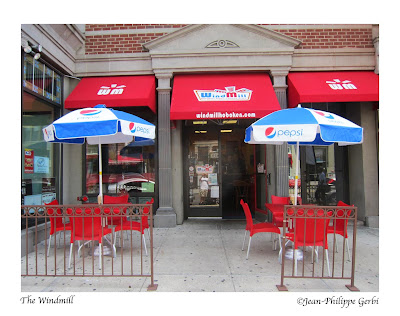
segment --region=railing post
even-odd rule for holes
[[[278,237],[281,238],[282,238],[281,245],[282,245],[281,254],[281,281],[280,285],[276,285],[279,291],[288,291],[287,287],[283,284],[284,280],[284,276],[285,258],[285,239],[286,233],[287,213],[287,209],[285,205],[284,210],[283,219],[282,232],[282,236]]]
[[[150,209],[150,213],[149,211],[150,219],[150,251],[151,279],[151,284],[148,286],[147,291],[153,291],[157,290],[158,286],[157,284],[154,284],[154,271],[153,244],[153,204],[151,204],[149,205]]]
[[[352,259],[351,278],[351,284],[345,286],[351,291],[361,291],[354,285],[355,269],[355,263],[356,245],[357,225],[357,207],[355,207],[354,210],[353,230],[353,240],[352,255]]]

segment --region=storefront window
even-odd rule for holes
[[[301,149],[302,153],[300,158],[305,160],[300,162],[299,163],[298,197],[302,197],[303,202],[320,205],[336,205],[337,201],[336,194],[336,183],[335,160],[335,148],[332,144],[331,146],[302,146]],[[288,152],[289,162],[289,194],[293,203],[294,197],[295,179],[297,154],[296,151],[296,146],[291,145]],[[305,172],[299,171],[303,168],[305,168]],[[302,173],[305,178],[299,177]],[[304,194],[301,190],[305,190]]]
[[[31,55],[24,55],[23,76],[23,87],[38,94],[39,95],[44,97],[49,100],[59,104],[61,103],[61,76],[57,74],[54,70],[39,61],[34,59]]]
[[[21,149],[22,157],[22,164],[21,203],[25,205],[40,205],[50,202],[57,198],[57,178],[55,154],[56,146],[50,143],[46,143],[43,138],[42,128],[52,123],[56,116],[56,109],[37,97],[23,91],[22,106],[22,145]]]
[[[147,146],[136,146],[134,142],[128,144],[117,144],[101,145],[102,152],[103,194],[112,195],[119,195],[127,192],[130,197],[129,201],[133,203],[144,203],[149,200],[154,196],[155,188],[155,147],[152,143]],[[86,145],[86,192],[92,199],[99,194],[99,167],[98,145]]]

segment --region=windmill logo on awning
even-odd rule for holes
[[[193,90],[199,102],[200,101],[248,101],[251,99],[252,91],[246,88],[241,88],[237,90],[235,86],[231,86],[229,87],[225,87],[225,90],[218,89],[210,90]]]
[[[326,81],[330,88],[334,90],[353,90],[358,88],[349,80],[345,80],[341,81],[340,79],[334,79],[331,81]]]
[[[106,86],[101,86],[98,92],[97,91],[97,95],[119,95],[123,93],[126,86],[124,85],[111,84],[111,86],[110,87]]]

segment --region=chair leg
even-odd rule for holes
[[[314,263],[314,251],[316,254],[316,249],[312,249],[312,254],[311,252],[312,258],[311,257],[312,261],[310,262]],[[318,262],[317,260],[316,262]]]
[[[143,243],[144,244],[145,252],[146,256],[148,256],[146,244],[145,238],[143,233],[142,235]]]
[[[351,259],[349,247],[348,238],[345,238],[345,243],[346,243],[348,258],[350,262],[351,260]]]
[[[150,242],[150,233],[149,229],[144,230],[147,232],[147,236]]]
[[[58,239],[58,245],[60,248],[61,244],[61,237],[62,235],[60,230],[59,232],[58,236],[59,234]]]
[[[100,271],[102,268],[102,259],[101,261],[102,253],[102,244],[103,243],[99,242],[99,267]]]
[[[249,253],[250,248],[251,240],[252,237],[250,235],[248,247],[246,261],[248,259]]]
[[[334,238],[335,248],[336,254],[338,251],[338,246],[337,245],[338,243],[336,239],[336,234],[334,234]]]
[[[243,237],[242,251],[244,250],[245,239],[247,234],[247,230],[245,230],[244,239]]]
[[[276,234],[277,236],[277,237],[279,244],[279,248],[278,261],[281,265],[282,263],[282,247],[281,236],[280,234]],[[273,250],[276,250],[276,246],[275,249]],[[276,239],[276,236],[275,237]]]
[[[318,247],[314,247],[316,248],[312,250],[312,262],[314,262],[313,256],[315,251],[315,253],[316,257],[315,262],[318,263],[318,258],[319,260],[318,253]]]
[[[48,247],[47,256],[49,256],[50,247],[51,241],[51,239],[52,235],[49,236]]]
[[[69,261],[68,268],[70,268],[71,261],[72,257],[73,247],[73,243],[70,244],[70,248]]]
[[[277,235],[280,249],[280,252],[282,248],[281,235],[279,234],[275,234]]]
[[[80,254],[81,248],[86,244],[83,243],[81,247],[80,242],[78,239],[78,257],[82,256]]]
[[[112,244],[111,242],[111,245],[113,249],[113,258],[116,258],[116,248],[115,244],[116,232],[114,235],[114,239]]]
[[[328,275],[329,276],[331,276],[329,261],[328,253],[328,249],[325,249],[325,254],[327,263]]]

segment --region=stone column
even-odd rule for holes
[[[158,79],[158,85],[157,89],[158,95],[158,147],[158,161],[159,175],[158,179],[159,185],[159,207],[155,216],[154,217],[154,227],[176,227],[176,214],[172,206],[172,175],[171,152],[170,106],[171,96],[171,82],[172,74],[156,74],[156,78]]]
[[[275,146],[276,176],[276,189],[275,191],[277,196],[289,196],[289,182],[288,184],[289,176],[288,151],[287,143]],[[286,78],[289,71],[273,71],[271,72],[273,79],[273,86],[280,105],[282,109],[287,108],[287,104],[286,89],[287,91]]]
[[[171,137],[172,145],[171,143],[172,157],[172,176],[174,180],[172,184],[173,193],[172,198],[172,203],[174,210],[176,214],[176,221],[177,225],[183,224],[184,218],[184,198],[183,194],[184,190],[183,173],[183,156],[182,135],[182,131],[183,121],[179,120],[174,122],[174,127],[171,131]]]

